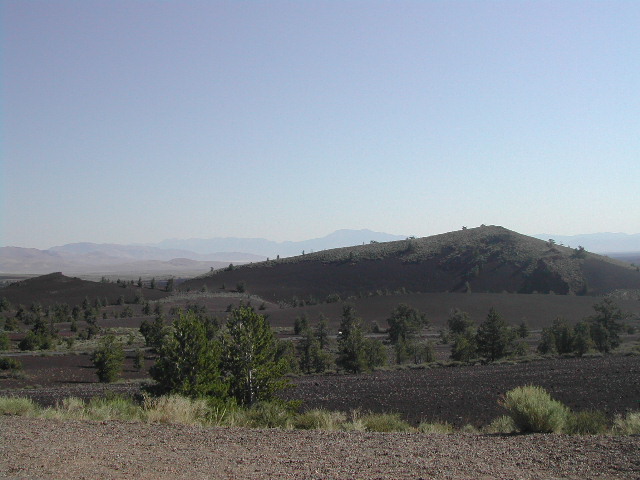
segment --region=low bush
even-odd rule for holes
[[[115,420],[138,421],[142,420],[142,412],[141,408],[133,399],[117,395],[108,395],[105,397],[95,397],[88,401],[85,408],[85,413],[88,418],[92,420]]]
[[[510,434],[516,432],[516,427],[512,418],[506,414],[495,419],[487,426],[483,429],[484,433],[495,434]]]
[[[11,347],[11,342],[7,333],[2,329],[1,331],[0,329],[0,350],[9,350]]]
[[[276,428],[289,429],[293,428],[293,421],[294,413],[287,406],[277,402],[259,402],[246,411],[248,422],[247,426],[259,428]]]
[[[502,404],[507,410],[518,431],[522,432],[559,433],[563,430],[569,414],[569,409],[559,401],[553,399],[542,387],[534,386],[523,386],[511,390],[506,393]]]
[[[37,405],[30,399],[22,397],[0,397],[0,415],[10,415],[29,416],[34,414],[38,409]]]
[[[399,414],[386,414],[368,414],[363,416],[361,420],[366,431],[375,432],[404,432],[412,430],[411,425],[401,419]]]
[[[566,424],[564,429],[564,433],[575,435],[602,434],[606,432],[608,428],[608,422],[604,413],[599,411],[593,411],[589,410],[571,413],[567,416]]]
[[[640,412],[628,412],[625,416],[619,415],[615,417],[612,429],[613,433],[623,435],[640,435]]]
[[[100,340],[98,347],[91,355],[91,359],[96,369],[96,373],[100,382],[108,383],[113,382],[118,379],[122,370],[125,357],[123,348],[114,335],[108,335]]]
[[[17,358],[9,357],[0,357],[0,370],[22,370],[22,364]]]
[[[422,433],[431,434],[450,434],[454,432],[453,426],[446,422],[421,422],[417,428],[418,432]]]
[[[345,414],[341,412],[325,410],[323,409],[315,409],[300,414],[295,417],[293,426],[297,429],[302,429],[306,430],[315,429],[330,431],[340,430],[345,422],[347,418]]]
[[[149,422],[154,422],[170,424],[201,424],[206,423],[211,413],[206,401],[202,399],[192,399],[178,395],[170,395],[154,398],[146,398],[143,403],[144,419]]]

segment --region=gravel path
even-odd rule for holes
[[[501,436],[465,434],[443,435],[361,433],[240,429],[116,422],[58,421],[5,416],[0,419],[0,477],[18,479],[162,479],[166,478],[205,479],[467,479],[640,479],[640,437],[536,435]]]

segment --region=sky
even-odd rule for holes
[[[151,243],[167,238],[258,237],[279,241],[319,238],[339,229],[366,229],[402,235],[426,236],[483,224],[501,225],[524,234],[548,233],[562,235],[603,232],[640,233],[640,1],[296,1],[4,0],[0,5],[0,245],[45,248],[72,242]]]

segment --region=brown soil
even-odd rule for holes
[[[504,436],[463,434],[447,435],[352,433],[341,432],[262,430],[109,422],[56,421],[4,416],[0,421],[0,476],[7,478],[33,479],[38,478],[169,479],[276,479],[463,479],[474,478],[480,480],[501,478],[536,479],[628,479],[640,477],[640,437],[537,435]]]

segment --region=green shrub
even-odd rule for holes
[[[454,430],[452,425],[446,422],[423,422],[418,425],[417,429],[420,433],[433,434],[448,434],[453,433]]]
[[[0,370],[22,370],[22,364],[17,358],[9,357],[0,357]]]
[[[96,369],[96,373],[100,382],[109,383],[115,381],[119,376],[123,367],[124,357],[124,352],[122,346],[117,340],[114,335],[109,335],[101,339],[98,347],[92,354],[91,359]]]
[[[55,409],[47,409],[50,410],[54,410],[57,415],[57,418],[69,418],[80,419],[85,418],[85,402],[83,399],[76,397],[68,397],[59,402],[56,403]]]
[[[590,410],[571,413],[568,415],[565,427],[564,432],[570,434],[584,435],[589,434],[602,434],[606,432],[608,428],[608,422],[606,417],[603,412]]]
[[[475,434],[476,434],[480,433],[479,429],[473,425],[471,424],[467,424],[462,427],[458,430],[462,433]]]
[[[0,331],[0,350],[9,350],[11,346],[11,343],[8,335],[5,331],[1,330]]]
[[[134,353],[133,366],[134,369],[138,371],[142,370],[144,367],[145,356],[143,351],[140,349],[136,349]]]
[[[541,387],[535,386],[523,386],[511,390],[505,394],[503,405],[507,410],[517,429],[522,432],[534,432],[547,433],[554,432],[558,433],[562,431],[564,427],[569,413],[569,409],[559,401],[552,399],[548,393]]]
[[[412,428],[407,422],[401,419],[399,414],[382,413],[384,414],[370,414],[363,416],[361,420],[366,431],[377,432],[405,432],[411,430]]]
[[[18,346],[20,350],[25,351],[32,351],[41,348],[42,338],[38,335],[33,332],[34,331],[29,331],[25,337],[19,342]]]

